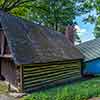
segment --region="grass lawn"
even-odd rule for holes
[[[67,84],[62,86],[50,89],[44,91],[36,92],[33,93],[28,96],[26,96],[20,100],[88,100],[88,98],[90,98],[100,96],[100,77],[96,77],[98,78],[94,78],[90,80],[82,81],[68,85]]]
[[[4,94],[7,93],[8,89],[6,84],[4,82],[0,81],[0,94]]]

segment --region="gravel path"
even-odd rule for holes
[[[0,100],[16,100],[16,99],[12,97],[7,95],[1,94],[0,96]]]

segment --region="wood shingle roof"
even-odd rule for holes
[[[0,22],[5,32],[4,32],[8,42],[9,47],[13,57],[16,64],[23,64],[40,63],[44,63],[56,61],[70,60],[77,59],[82,59],[83,57],[83,56],[79,51],[78,49],[73,46],[71,46],[64,36],[64,35],[60,34],[62,33],[56,32],[40,25],[36,24],[33,23],[25,20],[21,18],[13,16],[10,14],[6,13],[2,11],[0,11]]]

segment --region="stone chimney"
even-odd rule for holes
[[[76,30],[75,27],[75,25],[69,25],[65,27],[65,36],[68,41],[73,45],[74,45],[75,38],[73,37],[75,37],[74,34]]]

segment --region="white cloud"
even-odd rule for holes
[[[91,33],[87,31],[89,30],[82,28],[81,28],[77,25],[75,26],[77,34],[80,38],[82,42],[88,41],[94,39],[95,38],[93,34],[89,34]]]
[[[80,27],[77,25],[75,25],[76,32],[80,32]]]
[[[80,33],[84,33],[88,31],[85,29],[80,29]]]
[[[87,33],[87,30],[86,29],[82,29],[77,25],[75,26],[76,30],[76,31],[79,36],[80,37],[84,35],[84,33]]]
[[[88,31],[85,29],[81,29],[77,24],[75,27],[77,32],[79,33],[83,33]]]

